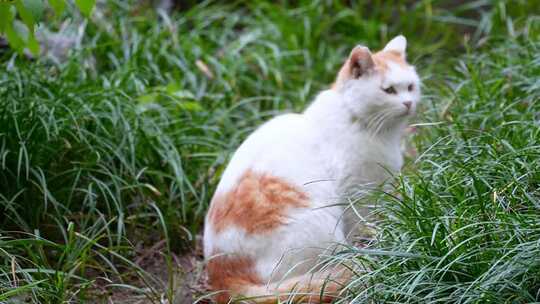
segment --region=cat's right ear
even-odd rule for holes
[[[363,76],[369,74],[373,70],[375,65],[373,61],[371,53],[368,48],[360,45],[357,45],[351,52],[349,56],[344,64],[338,73],[337,78],[335,82],[332,86],[334,88],[340,88],[347,80],[352,79],[357,79]]]
[[[354,78],[359,78],[365,75],[370,73],[373,69],[375,65],[373,60],[372,55],[368,48],[364,46],[358,45],[352,50],[348,60],[348,64],[350,69],[350,75]]]

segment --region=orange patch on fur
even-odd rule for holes
[[[240,227],[246,230],[247,233],[264,233],[273,230],[287,223],[287,212],[291,208],[301,208],[309,206],[308,196],[303,192],[283,179],[266,174],[259,174],[249,170],[239,178],[236,186],[230,191],[224,194],[216,194],[212,200],[208,216],[211,223],[215,231],[219,232],[231,225]]]
[[[376,69],[378,69],[383,72],[388,70],[389,68],[389,63],[393,63],[403,67],[407,67],[408,65],[407,63],[401,54],[395,51],[380,51],[373,55],[372,58],[375,63]]]
[[[228,303],[233,295],[237,295],[247,286],[258,285],[262,284],[262,280],[260,279],[255,271],[253,260],[247,256],[233,255],[220,255],[211,258],[208,262],[207,269],[209,280],[208,280],[211,290],[216,291],[221,291],[213,297],[217,303]]]
[[[270,284],[270,290],[265,290],[266,283],[256,273],[254,260],[248,256],[237,254],[213,255],[208,262],[207,267],[209,288],[216,294],[212,298],[218,303],[230,303],[234,298],[249,295],[254,298],[248,303],[273,304],[291,301],[295,303],[330,303],[339,298],[339,292],[349,281],[352,273],[346,268],[340,267],[320,273],[308,274],[286,280],[278,285],[274,283]]]
[[[370,56],[374,64],[374,70],[383,73],[387,72],[390,69],[389,64],[392,63],[396,64],[402,67],[408,67],[409,65],[406,61],[404,57],[399,52],[395,51],[380,51]],[[341,82],[352,77],[351,72],[351,57],[342,66],[339,71],[335,82],[331,84],[330,89],[334,90],[338,89]]]

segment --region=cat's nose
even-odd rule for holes
[[[406,101],[404,103],[403,101],[403,105],[408,109],[406,110],[410,110],[410,109],[412,105],[412,101]]]

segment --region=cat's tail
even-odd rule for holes
[[[285,302],[290,303],[331,303],[339,298],[339,294],[341,290],[347,283],[351,279],[350,270],[340,269],[338,270],[326,271],[313,274],[307,274],[287,279],[277,283],[265,284],[254,282],[248,278],[245,280],[237,278],[228,282],[234,283],[228,286],[216,294],[215,299],[217,303],[255,303],[260,304],[281,303]]]
[[[278,283],[274,283],[267,285],[262,285],[250,286],[247,293],[243,295],[249,297],[256,303],[260,304],[289,302],[290,303],[331,303],[339,297],[339,292],[346,284],[350,277],[350,273],[340,269],[339,274],[327,272],[313,274],[306,274],[301,276],[288,279]]]

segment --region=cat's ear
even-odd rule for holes
[[[371,53],[368,48],[360,45],[357,45],[351,52],[349,56],[344,64],[339,71],[335,83],[331,86],[334,88],[338,88],[348,80],[351,79],[355,79],[367,74],[374,70],[375,65]]]
[[[383,50],[384,51],[391,51],[400,54],[404,59],[406,54],[406,49],[407,43],[406,39],[403,35],[399,35],[394,38],[389,42],[387,44]]]
[[[350,75],[354,78],[358,78],[370,72],[374,67],[374,62],[372,58],[372,55],[368,48],[364,46],[358,45],[352,50],[348,60]]]

